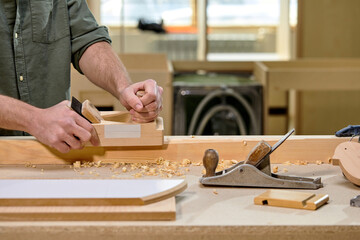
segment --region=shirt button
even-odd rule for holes
[[[22,75],[20,75],[19,80],[22,81],[24,80]]]
[[[17,39],[18,38],[18,34],[16,32],[15,34],[15,38]]]

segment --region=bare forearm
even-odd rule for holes
[[[39,109],[21,101],[4,95],[0,95],[0,101],[1,105],[0,112],[0,127],[5,129],[9,129],[29,132],[32,127],[34,123],[33,116],[36,116]]]
[[[98,86],[106,90],[119,99],[120,92],[131,84],[131,81],[128,75],[124,66],[117,55],[112,49],[110,45],[106,42],[99,42],[90,46],[84,53],[80,60],[79,64],[81,69],[87,78],[92,82]]]

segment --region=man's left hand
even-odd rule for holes
[[[162,87],[158,86],[155,80],[149,79],[144,81],[133,84],[121,91],[119,99],[122,104],[130,113],[132,117],[132,120],[140,123],[144,123],[152,121],[156,119],[162,108],[162,95],[163,91]],[[143,96],[138,97],[136,94],[139,90],[144,92]]]

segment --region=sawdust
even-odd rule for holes
[[[298,165],[306,165],[309,163],[306,161],[302,161],[298,160],[293,164]]]
[[[165,159],[163,157],[159,157],[152,162],[138,163],[130,163],[120,162],[108,163],[104,163],[100,161],[95,162],[87,161],[82,162],[80,161],[76,161],[70,166],[73,170],[83,176],[84,172],[80,170],[83,168],[98,168],[108,166],[110,166],[111,178],[116,178],[121,177],[121,174],[130,174],[135,178],[139,178],[147,176],[157,176],[163,178],[183,177],[186,173],[190,172],[190,166],[201,166],[203,165],[202,161],[193,162],[189,159],[185,158],[180,162],[176,162]],[[217,171],[221,171],[234,165],[238,163],[238,161],[233,159],[231,160],[226,160],[222,159],[218,165]],[[90,170],[88,174],[97,177],[101,175],[94,170]],[[202,169],[202,173],[205,174],[205,169]],[[31,166],[29,163],[27,166]]]

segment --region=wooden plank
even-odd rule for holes
[[[346,177],[348,180],[357,185],[360,186],[360,144],[357,142],[346,142],[339,144],[336,149],[333,158],[339,160],[337,165],[339,165],[343,173]]]
[[[282,136],[213,136],[209,137],[203,136],[165,136],[163,146],[123,147],[86,147],[81,150],[71,150],[69,153],[63,154],[39,142],[34,137],[0,137],[0,164],[71,164],[75,161],[101,161],[105,163],[124,162],[128,163],[141,162],[153,162],[161,157],[167,160],[180,162],[187,158],[193,162],[201,162],[205,151],[210,148],[218,150],[220,159],[230,160],[234,159],[239,161],[245,160],[247,156],[252,149],[259,141],[264,140],[271,145],[275,144]],[[332,156],[337,145],[343,142],[349,141],[350,138],[338,138],[334,136],[327,136],[290,136],[281,147],[271,154],[271,162],[276,163],[304,161],[310,163],[314,163],[321,161],[324,163],[328,163]]]
[[[315,210],[329,201],[329,197],[327,194],[316,194],[312,193],[302,192],[283,190],[272,189],[265,192],[254,198],[254,203],[257,205],[265,205],[282,207],[302,209],[311,210]]]
[[[0,206],[107,206],[130,205],[143,205],[163,200],[174,196],[186,189],[187,185],[186,180],[156,180],[152,179],[142,180],[132,180],[126,179],[118,180],[100,179],[102,180],[90,179],[12,179],[8,180],[0,180]]]
[[[145,221],[154,220],[158,221],[161,220],[176,220],[176,207],[175,196],[162,201],[142,206],[34,206],[0,206],[0,221],[124,221],[147,220]]]

